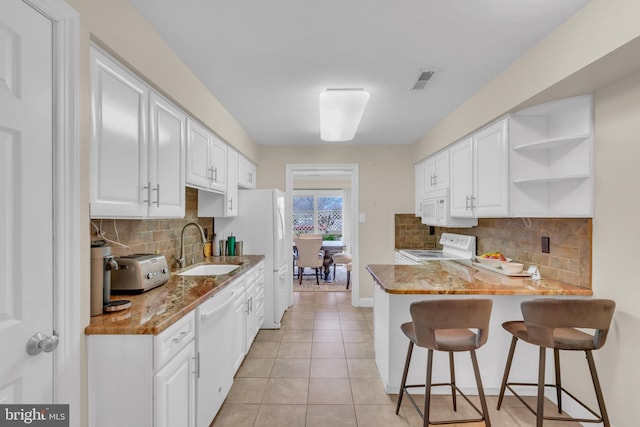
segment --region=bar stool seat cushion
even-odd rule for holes
[[[553,331],[553,340],[554,344],[552,348],[563,350],[593,350],[597,348],[594,341],[594,336],[583,332],[574,328],[555,328]],[[526,342],[535,344],[529,337],[524,321],[509,321],[502,324],[505,330],[520,339]]]
[[[477,335],[468,329],[442,329],[434,332],[435,334],[435,345],[434,350],[458,352],[459,351],[468,351],[477,348],[477,343],[476,345]],[[401,330],[414,344],[418,345],[413,322],[409,322],[401,325]]]

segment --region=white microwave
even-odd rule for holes
[[[421,204],[421,210],[422,214],[421,221],[425,225],[434,226],[456,228],[467,228],[477,226],[478,222],[477,218],[458,218],[450,216],[450,207],[448,194],[444,193],[422,201]]]

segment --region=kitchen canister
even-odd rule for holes
[[[221,239],[219,241],[219,255],[223,257],[227,255],[227,240]]]
[[[227,242],[227,255],[231,256],[235,256],[235,250],[236,238],[232,234],[228,237]]]
[[[235,256],[243,256],[243,241],[236,241],[235,244]]]

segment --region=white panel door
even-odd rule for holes
[[[0,404],[39,403],[52,403],[53,389],[53,358],[51,352],[44,352],[31,356],[25,351],[28,339],[38,332],[51,336],[53,321],[53,233],[52,102],[52,23],[20,0],[2,0],[0,6],[0,344]],[[34,244],[39,253],[34,257]]]
[[[195,377],[194,372],[195,344],[193,341],[183,349],[154,376],[154,427],[195,427]]]
[[[198,188],[208,189],[211,181],[210,164],[209,160],[210,154],[210,145],[211,133],[192,119],[187,119],[187,146],[185,179],[186,184]]]
[[[90,51],[91,59],[91,104],[92,124],[91,147],[91,183],[90,200],[92,217],[142,217],[147,215],[148,209],[147,197],[148,175],[147,171],[148,147],[147,122],[148,100],[149,91],[145,84],[101,52],[92,47]]]
[[[212,134],[210,150],[210,165],[212,178],[210,182],[210,188],[222,192],[227,192],[227,144],[216,136]],[[237,176],[236,178],[236,187],[237,185]],[[236,168],[236,174],[237,172],[237,166]]]
[[[474,159],[474,197],[474,208],[476,217],[498,217],[509,216],[509,173],[507,127],[508,119],[504,119],[476,133],[473,137],[475,154]]]
[[[147,198],[149,201],[149,216],[174,217],[184,217],[185,213],[185,160],[186,114],[169,102],[155,94],[151,92],[150,103],[149,186]]]
[[[450,150],[450,197],[451,215],[455,217],[473,217],[473,212],[470,205],[473,194],[473,149],[472,138],[468,138],[453,145]]]

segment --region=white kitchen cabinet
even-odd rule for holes
[[[521,217],[591,217],[593,213],[593,102],[591,94],[550,102],[532,107],[513,114],[509,129],[511,182],[510,188],[511,200],[511,215]]]
[[[198,203],[198,217],[233,217],[238,215],[238,152],[229,146],[226,153],[227,157],[227,176],[226,181],[228,185],[226,192],[224,194],[220,194],[199,190]]]
[[[450,164],[449,150],[447,149],[425,159],[424,188],[424,196],[428,197],[430,193],[449,188],[449,174]]]
[[[254,163],[244,156],[240,154],[238,162],[238,187],[246,189],[256,189],[256,175],[257,171],[255,163]]]
[[[155,416],[154,427],[169,427],[176,426],[195,427],[195,380],[194,376],[195,364],[195,344],[192,340],[172,359],[154,375],[154,408]]]
[[[245,290],[243,288],[242,292],[237,295],[234,301],[234,318],[235,320],[233,330],[234,328],[234,344],[232,348],[234,356],[234,375],[240,367],[246,355],[247,351],[245,347],[246,320],[247,312],[247,298]]]
[[[148,115],[149,89],[143,82],[100,51],[92,47],[90,51],[91,71],[91,133],[90,156],[90,213],[92,217],[143,217],[147,215],[148,205],[143,202],[148,183],[147,174],[148,142]]]
[[[210,191],[214,191],[225,194],[227,190],[227,144],[214,134],[196,121],[190,118],[187,123],[187,138],[186,185],[196,188]]]
[[[257,308],[256,303],[256,286],[254,278],[254,268],[246,276],[247,283],[246,290],[246,300],[247,304],[245,326],[245,350],[248,352],[254,340],[257,331],[256,326],[256,313],[255,309]]]
[[[158,335],[88,335],[87,342],[88,377],[90,414],[89,425],[93,427],[108,427],[124,424],[139,427],[195,426],[195,383],[196,379],[195,346],[195,315],[192,311]]]
[[[451,204],[451,215],[455,217],[504,217],[509,215],[509,168],[508,133],[508,118],[504,118],[482,129],[471,136],[453,145],[450,150]]]
[[[149,162],[147,191],[146,200],[150,200],[149,204],[149,217],[185,217],[185,175],[186,123],[187,117],[184,112],[168,101],[151,91],[150,96],[150,121]]]
[[[105,54],[92,47],[90,52],[91,58],[91,117],[92,123],[90,177],[90,215],[97,218],[136,218],[151,217],[160,218],[183,217],[185,210],[184,175],[185,135],[186,114],[177,107],[150,89],[147,85]]]

